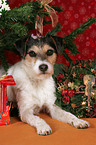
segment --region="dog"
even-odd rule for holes
[[[23,57],[21,61],[15,64],[8,69],[8,74],[12,75],[16,83],[16,86],[8,86],[7,91],[8,100],[13,102],[16,101],[19,109],[19,113],[21,121],[22,121],[29,124],[29,125],[34,126],[37,130],[37,134],[42,135],[47,135],[51,134],[52,130],[48,124],[41,118],[36,115],[42,110],[46,110],[46,111],[51,117],[60,121],[62,121],[71,125],[77,128],[86,128],[90,126],[88,122],[78,118],[72,114],[63,110],[55,104],[56,97],[55,94],[55,87],[56,89],[55,83],[52,77],[52,75],[54,72],[54,65],[56,62],[58,51],[63,43],[63,41],[60,37],[47,35],[49,36],[47,36],[38,38],[29,37],[26,41],[20,40],[16,45],[17,49],[21,55]]]

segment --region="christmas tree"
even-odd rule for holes
[[[16,49],[14,44],[19,40],[25,38],[27,38],[30,34],[30,32],[36,28],[36,23],[38,22],[39,27],[43,27],[42,26],[47,24],[54,23],[56,20],[55,25],[57,26],[48,33],[51,35],[55,35],[55,33],[59,31],[61,27],[62,26],[58,23],[57,22],[57,15],[55,15],[55,11],[61,12],[62,11],[60,7],[52,6],[48,5],[49,3],[45,1],[35,1],[26,3],[17,8],[11,9],[9,7],[7,3],[5,3],[5,0],[1,0],[1,5],[0,9],[1,13],[0,20],[0,59],[2,64],[7,72],[8,66],[4,52],[7,50],[12,51],[17,54],[18,54],[18,51]],[[66,59],[70,62],[72,62],[71,61],[70,57],[66,54],[65,48],[69,49],[73,54],[77,54],[78,53],[76,45],[74,44],[72,40],[79,34],[83,33],[88,27],[89,26],[94,23],[96,19],[94,18],[90,18],[88,21],[81,25],[78,29],[74,30],[71,34],[67,35],[65,35],[64,40],[64,44],[61,52]],[[46,17],[48,17],[48,16],[52,17],[51,21],[46,21]],[[43,21],[41,24],[40,20],[41,22],[43,17]],[[55,16],[55,20],[54,18]],[[58,24],[56,25],[56,23]]]
[[[57,99],[55,103],[61,107],[62,109],[66,109],[67,111],[71,112],[79,117],[94,117],[96,116],[96,112],[94,109],[95,101],[96,99],[95,95],[92,96],[92,92],[90,96],[89,94],[89,98],[88,100],[88,96],[85,95],[85,87],[84,83],[83,78],[85,75],[94,75],[95,77],[95,73],[94,73],[96,68],[95,64],[96,60],[92,62],[88,63],[89,62],[80,61],[77,63],[75,65],[67,54],[65,50],[66,48],[70,50],[70,52],[74,54],[74,55],[78,53],[77,47],[73,41],[76,36],[81,34],[92,24],[96,21],[96,18],[90,18],[89,20],[82,24],[81,24],[79,28],[74,30],[73,32],[68,35],[65,35],[63,39],[63,45],[60,53],[70,62],[70,66],[66,66],[62,64],[56,64],[55,67],[55,71],[53,77],[55,81],[57,86],[56,91]],[[59,31],[62,26],[58,23],[58,18],[55,11],[61,12],[62,11],[60,7],[52,6],[50,4],[51,1],[42,0],[32,1],[24,4],[17,8],[17,7],[13,9],[10,9],[8,5],[8,1],[2,0],[0,0],[0,57],[1,63],[6,71],[7,71],[8,67],[9,67],[7,62],[6,60],[5,51],[11,51],[17,54],[19,54],[19,53],[15,47],[15,43],[19,40],[29,37],[34,31],[35,35],[43,35],[43,25],[47,25],[52,23],[53,29],[47,34],[54,35]],[[51,17],[51,21],[47,21],[45,17]],[[95,93],[95,88],[93,93],[94,94],[96,94]]]

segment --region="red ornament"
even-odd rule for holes
[[[63,89],[61,93],[62,95],[63,96],[68,94],[68,89]]]
[[[57,83],[61,83],[62,82],[62,78],[64,78],[64,74],[61,74],[57,75]]]
[[[66,104],[68,104],[70,102],[70,98],[69,97],[65,95],[62,99],[62,101]]]
[[[4,33],[5,30],[4,29],[0,29],[0,31],[3,35],[5,32]]]
[[[68,90],[68,96],[71,97],[75,95],[75,90],[70,90],[72,89]]]
[[[83,80],[83,78],[85,74],[83,73],[82,73],[79,75],[79,79],[82,80]]]

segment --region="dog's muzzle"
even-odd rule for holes
[[[43,64],[39,66],[39,70],[43,73],[45,74],[46,70],[47,72],[48,66],[49,65]]]

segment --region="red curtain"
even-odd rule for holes
[[[95,18],[96,16],[96,0],[53,0],[52,5],[61,6],[61,7],[63,10],[64,11],[58,14],[59,20],[59,21],[62,25],[62,27],[61,31],[57,33],[59,36],[64,37],[65,34],[70,34],[74,29],[79,27],[81,23],[83,23],[89,19],[91,17]],[[75,56],[69,53],[68,51],[69,56],[74,60],[78,59],[82,59],[86,60],[90,59],[94,59],[95,56],[96,58],[96,23],[92,25],[82,34],[77,36],[75,40],[74,41],[76,44],[80,53]],[[26,2],[28,2],[31,0],[9,0],[9,4],[11,8],[17,7]],[[67,64],[68,63],[62,56],[58,57],[58,62]],[[47,33],[45,32],[50,31],[51,27],[49,26],[45,27],[44,28],[44,33]]]

